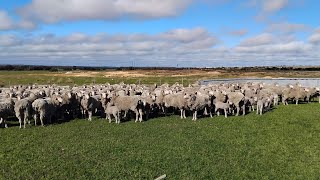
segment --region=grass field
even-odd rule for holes
[[[108,83],[113,84],[122,82],[126,83],[145,84],[161,84],[166,83],[173,84],[177,82],[186,86],[193,83],[198,80],[205,79],[228,78],[238,78],[257,77],[261,78],[284,77],[320,77],[320,71],[252,71],[218,70],[203,70],[197,69],[199,70],[132,70],[120,71],[116,70],[100,71],[60,71],[56,72],[44,71],[0,71],[0,87],[9,87],[10,85],[27,84],[35,84],[33,83],[42,84],[76,85],[93,84],[95,83],[100,84]]]
[[[196,122],[192,122],[190,117],[186,120],[180,120],[178,116],[163,117],[150,120],[142,123],[126,122],[119,125],[109,123],[102,119],[95,119],[91,122],[84,120],[74,120],[69,122],[42,127],[31,127],[21,130],[16,126],[0,130],[1,143],[0,148],[0,179],[151,179],[166,173],[168,179],[306,179],[320,179],[320,103],[308,104],[281,106],[261,116],[252,113],[243,117],[225,117],[203,118]]]

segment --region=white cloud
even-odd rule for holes
[[[33,0],[31,3],[19,9],[19,11],[22,16],[27,19],[34,19],[49,23],[54,23],[62,21],[92,20],[104,20],[127,19],[151,19],[176,16],[188,7],[192,0],[121,0],[92,0],[88,1],[80,0],[66,0],[68,1],[61,0]]]
[[[269,54],[271,55],[275,53],[301,53],[303,54],[304,53],[312,50],[313,46],[304,42],[298,41],[295,41],[291,42],[283,43],[267,44],[259,46],[239,46],[235,47],[235,50],[238,52],[243,52],[261,54]]]
[[[7,30],[24,29],[34,29],[36,26],[33,22],[26,20],[23,19],[19,21],[15,21],[10,17],[6,11],[0,10],[0,30]]]
[[[258,35],[254,37],[249,38],[241,42],[240,41],[240,46],[255,46],[269,44],[273,42],[274,42],[274,36],[271,34],[267,33],[263,33],[263,34]]]
[[[29,20],[24,20],[26,19],[22,20],[17,23],[16,22],[15,28],[22,29],[27,29],[31,30],[36,28],[37,26],[35,23]]]
[[[255,18],[257,21],[262,22],[266,22],[270,21],[270,17],[277,15],[277,13],[286,8],[291,7],[300,0],[257,0],[251,0],[245,4],[246,7],[255,8],[259,11],[258,12]]]
[[[202,28],[196,28],[192,29],[177,29],[161,34],[160,36],[170,40],[175,40],[186,43],[198,40],[202,40],[205,39],[210,36],[209,32],[206,29]]]
[[[9,16],[6,11],[4,11],[0,10],[0,30],[7,30],[12,29],[14,25],[11,18]]]
[[[17,37],[13,35],[0,35],[0,46],[14,46],[19,44],[19,41]],[[1,53],[1,49],[0,51]]]
[[[270,24],[268,28],[267,27],[267,31],[272,32],[278,32],[287,34],[299,32],[304,31],[306,31],[310,28],[307,25],[303,24],[298,24],[285,22],[283,23],[276,23]]]
[[[247,34],[248,32],[248,30],[246,29],[240,29],[236,30],[233,30],[228,32],[229,35],[236,36],[243,36]]]
[[[66,41],[69,42],[86,42],[88,40],[88,36],[86,34],[80,33],[74,33],[72,34],[67,37],[66,36]]]
[[[316,44],[320,43],[320,28],[318,29],[308,38],[309,42],[314,43],[312,44]]]
[[[263,0],[262,6],[263,4],[262,10],[265,12],[275,12],[280,10],[284,8],[289,4],[289,0]]]
[[[55,56],[55,57],[63,55],[70,57],[84,56],[94,56],[99,55],[103,56],[116,55],[124,55],[129,56],[132,54],[138,55],[147,54],[152,54],[157,53],[162,54],[183,52],[186,53],[192,53],[198,50],[209,49],[219,42],[217,38],[213,36],[207,31],[201,28],[195,28],[193,29],[178,29],[154,35],[142,34],[134,34],[128,35],[124,34],[120,35],[110,35],[104,34],[90,35],[79,33],[75,33],[62,37],[58,37],[50,34],[39,36],[34,36],[30,38],[20,38],[20,43],[18,46],[9,39],[19,39],[19,37],[10,36],[5,38],[7,48],[0,50],[1,54],[10,54],[13,56],[19,55],[20,56],[26,56],[30,58],[39,55]]]

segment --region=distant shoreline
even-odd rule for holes
[[[221,70],[234,71],[232,70],[241,71],[269,71],[267,70],[286,71],[290,70],[299,71],[320,71],[320,66],[262,66],[240,67],[134,67],[130,66],[126,67],[101,66],[58,66],[36,65],[15,65],[8,64],[4,65],[0,65],[0,70],[18,71],[27,70],[36,70],[57,71],[61,71],[84,70],[96,71],[109,70],[208,70],[206,71],[215,70]]]

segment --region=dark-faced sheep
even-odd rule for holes
[[[10,98],[8,99],[6,99],[2,102],[0,102],[0,126],[3,126],[7,128],[6,120],[8,117],[9,116],[14,114],[14,101]]]

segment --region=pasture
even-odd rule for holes
[[[287,106],[281,105],[275,107],[261,116],[252,112],[244,116],[231,116],[227,118],[223,116],[201,117],[196,121],[192,121],[192,114],[187,114],[188,118],[181,120],[179,114],[156,117],[140,123],[136,123],[132,120],[120,124],[110,123],[104,119],[95,116],[92,122],[84,119],[76,119],[68,121],[58,121],[45,127],[30,125],[25,129],[20,129],[17,120],[8,121],[9,128],[0,129],[1,144],[0,149],[0,179],[153,179],[166,173],[168,179],[320,179],[320,104],[315,101],[311,103],[302,102],[298,105],[291,104]],[[187,85],[200,79],[244,77],[319,77],[319,72],[246,72],[166,71],[123,71],[101,72],[79,71],[70,72],[28,71],[0,71],[1,85],[5,87],[16,84],[45,84],[76,85],[102,83],[108,82],[111,84],[123,82],[127,83],[156,84],[166,83],[173,84],[177,82]]]
[[[184,70],[127,70],[123,71],[119,70],[99,71],[63,71],[63,70],[55,72],[47,71],[0,71],[0,87],[8,87],[11,85],[19,85],[17,84],[25,85],[37,83],[38,84],[50,84],[67,85],[100,84],[107,83],[114,84],[122,82],[129,84],[133,83],[136,84],[162,84],[164,83],[173,84],[177,82],[186,86],[193,83],[198,80],[225,78],[246,78],[250,77],[263,78],[277,78],[282,77],[286,78],[299,77],[307,78],[320,77],[320,71],[296,71],[292,70],[288,71],[287,70],[277,71],[269,70],[271,71],[248,71],[226,70],[218,70],[214,71],[210,70]]]
[[[260,116],[252,113],[243,117],[230,117],[226,119],[222,116],[212,118],[203,118],[196,122],[191,121],[190,115],[187,120],[182,120],[177,116],[160,117],[142,123],[126,122],[119,125],[115,124],[109,124],[105,119],[95,119],[91,122],[84,119],[50,125],[46,127],[39,127],[30,126],[26,129],[21,130],[18,126],[0,130],[1,135],[0,158],[0,179],[151,179],[166,173],[168,179],[294,179],[318,179],[320,175],[320,120],[320,104],[316,103],[297,105],[279,106],[272,111]],[[12,122],[11,127],[17,124]]]

